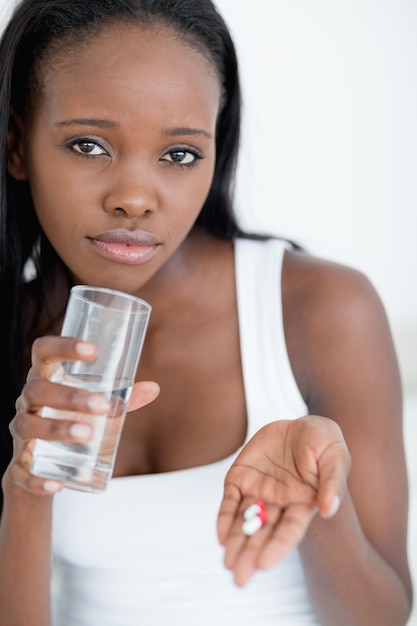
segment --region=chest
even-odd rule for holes
[[[178,324],[176,328],[159,328],[148,334],[142,355],[138,373],[138,380],[155,380],[160,386],[160,396],[149,405],[128,414],[122,434],[114,472],[115,476],[169,471],[207,464],[221,459],[231,454],[243,443],[246,433],[246,411],[241,359],[239,332],[235,307],[231,307],[215,316],[202,316],[193,323]]]

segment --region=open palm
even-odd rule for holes
[[[330,517],[335,513],[346,488],[346,481],[350,466],[350,457],[340,427],[332,420],[318,416],[308,416],[295,420],[281,420],[268,424],[255,434],[244,447],[232,465],[225,478],[224,495],[218,515],[218,534],[220,542],[225,547],[225,566],[234,571],[237,585],[244,585],[256,570],[269,567],[285,557],[303,538],[313,515],[317,512],[324,517]],[[266,503],[267,519],[265,525],[249,538],[242,532],[243,512],[258,499]]]

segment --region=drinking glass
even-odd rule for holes
[[[64,361],[50,379],[54,382],[99,393],[106,397],[111,407],[107,413],[93,416],[44,407],[41,415],[46,418],[81,420],[90,423],[93,429],[93,438],[85,443],[76,443],[36,440],[30,472],[41,477],[62,480],[67,487],[90,492],[100,492],[106,488],[112,474],[118,445],[141,353],[152,307],[142,299],[114,290],[83,285],[72,287],[60,335],[79,338],[97,345],[99,354],[93,361]]]

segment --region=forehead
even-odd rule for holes
[[[221,86],[214,65],[204,53],[183,38],[179,33],[168,27],[144,27],[127,24],[115,24],[104,28],[99,32],[83,35],[82,39],[64,47],[58,55],[49,59],[41,69],[42,85],[41,91],[43,103],[49,100],[59,101],[60,105],[68,98],[78,97],[81,104],[83,98],[95,98],[96,104],[106,96],[124,96],[125,102],[136,98],[142,100],[152,96],[166,98],[175,95],[183,95],[197,101],[219,105],[221,94]]]

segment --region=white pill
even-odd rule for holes
[[[259,517],[255,516],[246,520],[242,525],[242,530],[245,535],[250,536],[254,534],[261,528],[263,524],[262,520]]]
[[[251,518],[259,514],[262,510],[262,508],[257,504],[252,504],[245,510],[243,515],[246,520]]]

